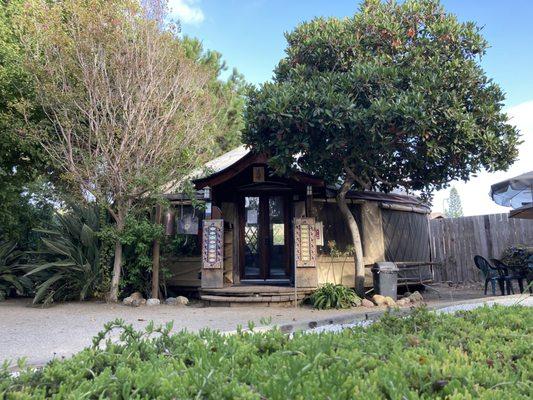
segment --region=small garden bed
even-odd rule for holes
[[[505,307],[496,306],[480,308],[451,315],[438,315],[421,308],[406,318],[385,315],[380,321],[365,328],[347,329],[339,333],[295,334],[291,338],[279,331],[225,335],[207,330],[198,334],[182,333],[169,335],[170,327],[139,332],[118,322],[109,324],[95,340],[93,348],[86,349],[70,359],[53,361],[41,370],[24,370],[17,376],[12,376],[6,366],[0,374],[0,398],[12,399],[53,397],[60,398],[149,398],[260,399],[387,398],[391,399],[440,398],[530,398],[533,378],[533,357],[531,351],[533,328],[533,309],[519,306]],[[121,343],[107,342],[108,332],[115,329],[122,331]]]

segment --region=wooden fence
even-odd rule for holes
[[[506,247],[519,244],[533,246],[533,220],[508,218],[508,214],[494,214],[486,215],[445,219],[435,219],[430,221],[430,240],[432,260],[444,262],[442,266],[435,267],[435,281],[468,282],[481,281],[481,275],[473,261],[473,257],[478,254],[488,258],[499,258]]]

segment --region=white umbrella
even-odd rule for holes
[[[491,186],[490,196],[497,204],[513,208],[509,217],[533,219],[533,171],[531,171],[518,176],[498,183]]]

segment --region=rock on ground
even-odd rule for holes
[[[363,307],[372,308],[370,307],[375,307],[375,305],[372,301],[367,299],[363,299],[361,304]]]
[[[182,296],[177,296],[179,297],[170,297],[165,300],[165,304],[170,305],[175,305],[179,306],[182,305],[186,305],[190,302],[189,301],[186,297]]]
[[[401,307],[402,306],[406,306],[410,304],[411,303],[410,299],[406,298],[403,298],[396,301],[396,305]]]
[[[380,294],[375,294],[372,298],[372,300],[377,306],[381,306],[386,305],[386,301],[385,296],[379,295]]]
[[[386,296],[385,299],[385,304],[390,307],[392,307],[396,305],[396,303],[392,297]]]
[[[410,301],[410,302],[414,303],[423,301],[423,298],[421,294],[417,291],[413,292],[408,298]]]
[[[143,295],[139,292],[138,291],[133,293],[128,297],[130,297],[134,300],[141,300],[143,299]]]
[[[147,300],[146,303],[147,306],[151,306],[160,305],[160,300],[156,298],[151,298]]]
[[[131,302],[131,306],[134,307],[138,307],[142,305],[146,304],[146,299],[135,299]]]

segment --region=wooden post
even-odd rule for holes
[[[152,246],[152,281],[151,294],[152,298],[160,298],[159,282],[160,266],[160,239],[154,239]],[[155,224],[161,224],[162,211],[161,207],[158,203],[155,208]]]

